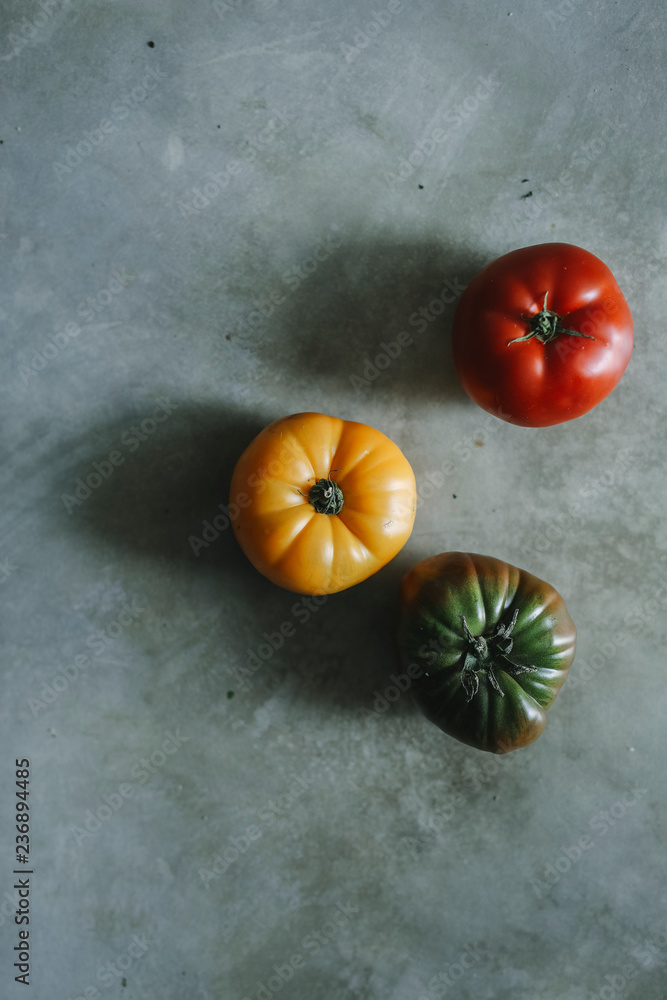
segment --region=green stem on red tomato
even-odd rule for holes
[[[530,330],[526,335],[510,340],[508,344],[530,340],[534,337],[542,343],[549,343],[561,334],[582,337],[595,340],[593,336],[577,331],[562,327],[558,314],[547,309],[547,291],[544,298],[544,304],[542,310],[529,319]]]

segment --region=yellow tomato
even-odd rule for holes
[[[232,479],[230,501],[240,510],[235,522],[235,535],[251,563],[273,583],[300,594],[319,595],[333,594],[361,582],[383,567],[400,551],[411,534],[416,510],[416,485],[412,468],[398,446],[382,433],[363,424],[309,412],[293,415],[272,423],[254,439],[238,461]]]

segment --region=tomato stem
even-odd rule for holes
[[[339,486],[332,479],[322,478],[311,488],[307,498],[309,503],[311,503],[317,512],[330,515],[338,514],[341,510],[344,503],[344,499],[342,491]]]
[[[499,696],[504,697],[504,693],[499,684],[495,670],[501,670],[513,677],[523,673],[536,671],[536,667],[516,663],[508,657],[514,644],[511,634],[516,624],[519,612],[516,608],[511,621],[506,627],[499,623],[493,633],[488,637],[472,635],[466,621],[465,616],[461,615],[463,630],[468,641],[468,645],[461,673],[461,682],[466,694],[466,701],[470,702],[479,689],[479,670],[486,671],[491,686]]]
[[[528,320],[531,329],[527,334],[509,341],[508,344],[527,341],[534,337],[542,343],[549,343],[561,334],[565,334],[595,340],[593,336],[561,326],[558,314],[547,309],[548,291],[545,295],[543,307],[539,313],[535,314]]]

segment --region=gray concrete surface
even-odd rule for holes
[[[658,0],[636,7],[604,3],[365,2],[7,0],[0,59],[4,98],[0,154],[3,360],[1,545],[2,687],[0,994],[4,997],[238,1000],[249,998],[408,1000],[446,996],[474,1000],[663,1000],[666,976],[664,655],[667,584],[665,519],[665,19]],[[396,666],[392,630],[398,580],[420,558],[449,548],[484,552],[526,567],[561,590],[580,630],[578,657],[539,742],[501,759],[463,747],[433,728],[404,699],[368,718]],[[257,575],[225,530],[196,556],[189,541],[223,504],[235,459],[256,431],[278,416],[310,408],[367,422],[397,440],[415,468],[421,499],[413,535],[400,556],[374,578],[311,609]],[[609,263],[637,321],[635,354],[619,387],[605,403],[575,422],[543,430],[523,430],[483,414],[463,393],[452,370],[448,338],[453,305],[419,334],[408,318],[445,286],[463,287],[484,263],[515,247],[553,240],[583,245]],[[30,990],[16,981],[14,761],[30,760]],[[406,329],[414,339],[379,377],[360,385],[366,362]],[[284,621],[295,634],[244,681],[239,670]],[[455,469],[435,490],[426,483],[449,460]],[[89,496],[76,486],[97,470]]]

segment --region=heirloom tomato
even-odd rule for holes
[[[633,348],[633,323],[630,309],[609,268],[593,254],[570,244],[549,243],[518,249],[499,258],[483,269],[463,292],[453,319],[452,343],[455,368],[466,392],[483,409],[511,423],[533,427],[552,425],[571,420],[591,410],[614,389],[626,368]]]
[[[288,590],[307,595],[325,595],[341,591],[366,579],[386,564],[400,551],[411,534],[416,510],[416,485],[412,468],[396,444],[379,431],[358,422],[347,421],[309,411],[286,417],[267,426],[251,443],[240,458],[233,473],[230,502],[239,512],[235,522],[235,535],[251,563],[272,582]]]
[[[577,633],[563,600],[553,587],[527,572],[490,556],[452,552],[430,557],[417,564],[402,580],[398,640],[404,667],[411,667],[414,699],[427,717],[446,733],[475,748],[500,754],[529,744],[538,738],[545,726],[545,712],[555,699],[573,660]]]

